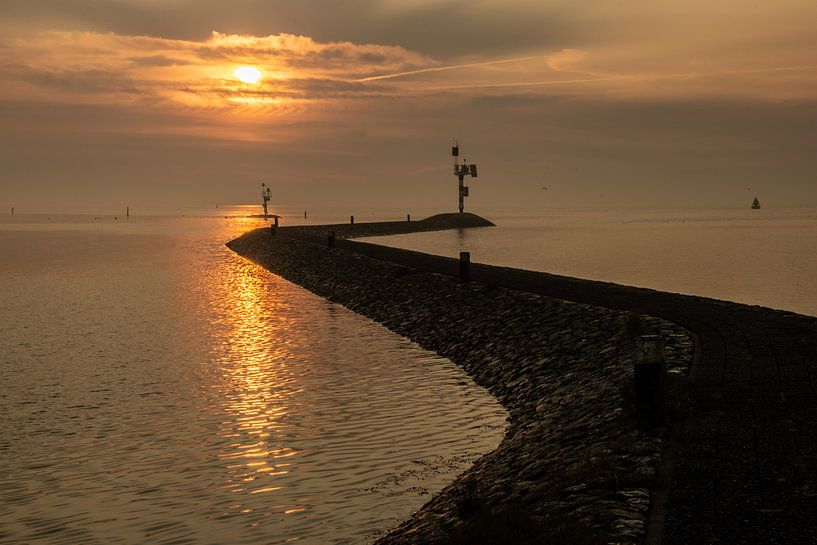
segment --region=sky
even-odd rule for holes
[[[459,137],[462,157],[480,167],[465,208],[632,207],[742,207],[756,195],[766,207],[817,206],[817,3],[812,0],[724,0],[580,2],[573,0],[298,0],[3,0],[0,4],[0,207],[22,210],[91,207],[215,206],[259,201],[261,181],[271,186],[273,207],[297,209],[324,207],[354,211],[427,207],[456,210],[457,190],[449,152],[453,137]],[[243,65],[261,71],[258,83],[241,82],[234,74]]]

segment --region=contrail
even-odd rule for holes
[[[469,88],[504,87],[532,86],[541,85],[556,85],[570,83],[595,82],[622,79],[667,79],[685,77],[703,77],[715,75],[744,74],[783,71],[790,71],[804,69],[813,69],[817,67],[813,65],[768,68],[737,70],[728,70],[712,72],[699,72],[659,75],[625,75],[590,78],[582,80],[573,80],[509,83],[499,83],[433,87],[421,88],[425,90],[435,90]],[[419,74],[509,63],[540,59],[547,59],[553,56],[552,53],[538,55],[496,60],[426,68],[351,80],[360,83],[399,78]],[[602,73],[577,70],[557,70],[561,72],[581,73],[596,76],[602,76]]]
[[[660,75],[656,76],[657,78],[664,77],[683,77],[687,76],[694,77],[705,77],[711,75],[749,74],[756,73],[762,73],[788,71],[804,70],[817,69],[817,65],[803,65],[799,66],[779,67],[748,69],[722,70],[711,72],[697,72],[674,74],[662,76]]]
[[[418,88],[417,90],[422,91],[452,90],[461,89],[491,88],[498,87],[516,87],[539,86],[561,85],[565,84],[586,83],[631,79],[631,76],[609,76],[609,77],[577,79],[567,80],[554,80],[530,82],[494,83],[476,84],[469,84],[450,86],[439,86]]]
[[[433,91],[489,88],[512,87],[553,86],[559,85],[631,80],[654,80],[688,78],[697,78],[722,75],[732,75],[791,71],[817,69],[817,65],[804,65],[800,66],[781,67],[717,71],[707,72],[695,72],[668,74],[648,74],[612,75],[604,77],[563,80],[552,80],[529,82],[490,83],[435,86],[417,88],[418,91]]]
[[[438,67],[433,67],[383,75],[375,76],[354,80],[356,82],[367,82],[381,80],[398,78],[413,75],[431,72],[444,71],[483,66],[524,61],[530,60],[547,58],[552,55],[538,55],[508,59],[470,63],[466,64],[442,66]]]

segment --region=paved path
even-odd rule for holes
[[[676,426],[665,482],[659,487],[658,496],[662,500],[654,513],[648,543],[683,544],[801,543],[817,544],[817,318],[739,304],[488,265],[472,264],[472,280],[604,307],[624,309],[668,319],[698,335],[698,352],[692,372],[693,401],[686,420]],[[337,240],[337,247],[422,270],[457,276],[459,263],[452,259],[349,240]],[[366,234],[366,225],[358,225],[356,235]],[[371,233],[381,234],[374,225]]]

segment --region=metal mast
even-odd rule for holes
[[[468,164],[464,158],[462,164],[458,163],[459,151],[458,139],[454,137],[454,143],[452,147],[452,155],[454,163],[454,175],[458,177],[459,211],[461,214],[464,210],[464,198],[469,195],[469,188],[464,185],[464,176],[469,175],[472,177],[477,177],[477,164]]]
[[[268,215],[268,203],[270,199],[271,190],[263,182],[261,183],[262,189],[262,197],[264,216],[265,221]]]

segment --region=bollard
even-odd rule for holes
[[[353,215],[351,216],[350,217],[350,224],[354,225],[355,221],[354,223],[354,215]]]
[[[335,231],[330,231],[328,235],[328,246],[331,250],[331,248],[335,248]]]
[[[407,214],[407,220],[405,221],[409,222],[411,221],[411,217],[410,214]]]
[[[460,282],[467,283],[470,279],[470,252],[460,252],[459,265],[459,274]]]
[[[666,409],[666,373],[663,340],[659,335],[642,335],[635,338],[634,364],[635,411],[637,426],[642,429],[658,427],[665,423]]]

